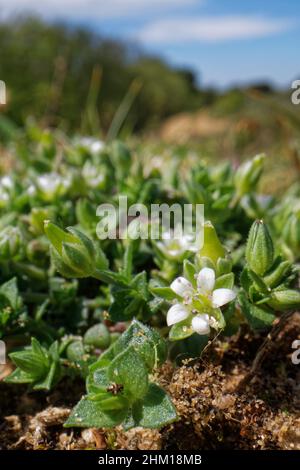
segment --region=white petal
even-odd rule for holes
[[[235,299],[236,295],[234,291],[230,289],[225,288],[221,288],[213,291],[212,297],[212,301],[213,307],[220,307],[230,302]]]
[[[193,288],[191,284],[188,280],[183,277],[178,277],[171,283],[170,288],[178,295],[182,297],[185,297],[192,294],[193,292]]]
[[[207,267],[202,269],[199,273],[197,277],[197,285],[200,291],[207,293],[211,292],[213,290],[215,283],[215,273],[213,269]]]
[[[196,315],[192,320],[192,329],[197,333],[201,335],[204,335],[209,334],[210,330],[209,319],[209,315],[207,314]]]
[[[189,312],[183,305],[179,304],[174,304],[169,310],[167,314],[167,325],[170,326],[177,323],[182,321],[188,317],[189,316]]]

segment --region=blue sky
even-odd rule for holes
[[[83,24],[100,33],[130,41],[139,45],[148,52],[160,55],[176,66],[184,66],[192,68],[197,74],[200,83],[224,88],[239,83],[248,83],[252,81],[268,80],[279,86],[289,86],[292,80],[300,77],[299,47],[300,43],[300,0],[162,0],[42,0],[11,0],[5,5],[0,5],[0,14],[4,19],[7,15],[31,10],[50,20],[61,19],[74,24]]]

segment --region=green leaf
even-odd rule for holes
[[[183,265],[183,274],[186,279],[195,287],[196,287],[196,279],[195,277],[196,273],[196,269],[195,265],[190,262],[190,261],[185,259]]]
[[[233,273],[229,273],[221,276],[216,279],[215,288],[215,289],[224,288],[232,289],[234,286],[234,275]]]
[[[17,283],[17,278],[15,277],[0,286],[0,298],[5,299],[8,305],[14,310],[16,310],[20,308],[22,303],[22,300],[19,294]]]
[[[191,327],[191,320],[189,319],[184,320],[184,321],[174,324],[171,328],[169,333],[169,337],[170,341],[177,341],[182,340],[191,336],[194,332],[192,328]]]
[[[74,427],[72,426],[81,427],[112,428],[123,422],[126,417],[128,413],[128,408],[125,408],[118,410],[105,411],[101,409],[101,404],[100,402],[89,400],[86,396],[80,400],[80,401],[75,407],[72,411],[68,419],[64,425],[66,427]]]
[[[147,275],[145,271],[142,272],[136,275],[130,284],[131,287],[134,288],[143,300],[148,301],[150,297],[149,289],[148,288]]]
[[[219,326],[220,330],[221,329],[225,328],[226,324],[222,311],[220,308],[216,308],[215,310],[214,308],[214,316],[218,322]]]
[[[130,280],[132,272],[133,266],[133,242],[131,241],[130,240],[126,247],[123,260],[123,268],[122,272],[126,279]]]
[[[247,268],[244,268],[241,274],[240,279],[241,286],[248,294],[251,286],[252,286],[253,282],[250,276]]]
[[[105,393],[107,394],[101,396],[100,400],[96,400],[98,401],[102,411],[122,410],[126,409],[127,410],[129,405],[128,400],[123,396],[122,395],[118,396],[113,396],[109,393]],[[88,398],[90,399],[89,395]]]
[[[175,421],[177,417],[175,408],[165,391],[152,382],[149,386],[148,392],[142,401],[133,404],[132,413],[135,426],[141,426],[147,428],[160,428]]]
[[[108,367],[108,376],[110,380],[118,384],[122,384],[124,388],[124,393],[130,400],[136,400],[141,398],[146,394],[148,387],[148,372],[144,362],[135,350],[133,346],[129,346],[126,350],[117,355]]]
[[[268,294],[270,290],[261,277],[255,273],[255,272],[250,269],[249,268],[248,273],[250,277],[254,283],[257,290],[265,294]]]
[[[31,374],[25,372],[18,368],[17,368],[8,376],[4,378],[4,382],[7,383],[13,383],[17,384],[32,383],[33,378]]]
[[[100,369],[108,366],[115,356],[115,349],[114,351],[115,344],[112,344],[106,351],[102,353],[100,357],[90,366],[90,372],[93,372],[100,368]]]
[[[35,390],[45,390],[50,391],[53,386],[59,380],[60,372],[60,367],[58,363],[54,361],[51,365],[49,372],[44,380],[39,381],[34,383],[33,388]]]
[[[152,287],[151,290],[153,294],[166,300],[171,301],[175,299],[181,299],[181,297],[176,294],[170,287]]]
[[[49,360],[45,357],[35,354],[30,349],[14,352],[9,355],[12,360],[20,369],[29,374],[34,378],[38,379],[42,377],[46,374],[49,367]]]
[[[45,219],[44,224],[44,230],[46,235],[50,242],[60,255],[62,254],[62,244],[67,242],[73,244],[71,243],[75,244],[78,243],[78,239],[74,235],[63,230],[55,224]]]
[[[269,309],[261,307],[258,307],[250,303],[243,292],[240,292],[238,296],[238,300],[240,304],[242,312],[245,316],[249,324],[253,330],[263,330],[271,326],[276,317],[271,313]]]
[[[108,387],[111,383],[107,375],[107,368],[102,368],[100,369],[94,370],[90,370],[90,372],[87,378],[86,385],[87,390],[89,394],[96,394],[100,392],[106,392]]]
[[[118,354],[129,346],[133,346],[136,352],[140,355],[150,371],[155,367],[162,363],[166,360],[167,352],[167,346],[165,341],[156,330],[145,325],[135,319],[134,319],[129,327],[122,335],[113,346],[116,355]]]

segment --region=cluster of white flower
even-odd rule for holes
[[[156,244],[160,251],[168,257],[175,260],[181,258],[188,251],[196,253],[199,249],[199,248],[195,241],[195,236],[187,234],[183,234],[182,236],[178,237],[174,237],[174,231],[170,231],[168,232],[164,232],[162,240],[157,242]]]
[[[178,302],[170,308],[167,314],[167,324],[170,326],[183,321],[190,317],[191,321],[191,327],[193,331],[201,335],[205,335],[210,333],[210,327],[218,329],[218,322],[213,314],[215,310],[221,307],[235,299],[236,295],[233,290],[225,288],[214,289],[215,283],[215,273],[213,269],[209,268],[203,268],[196,277],[197,287],[194,287],[188,280],[183,277],[176,278],[169,287],[183,300]]]

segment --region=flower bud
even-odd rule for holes
[[[49,221],[45,221],[45,233],[51,244],[51,255],[56,268],[64,277],[79,277],[77,278],[92,276],[96,268],[96,252],[92,241],[81,232],[71,227],[68,228],[68,233]]]
[[[268,305],[274,309],[280,311],[298,309],[300,306],[300,291],[289,289],[278,291],[273,291],[270,302],[268,300]]]
[[[267,227],[262,220],[256,220],[253,224],[250,230],[247,243],[246,250],[246,258],[249,268],[257,274],[263,276],[271,267],[273,263],[274,255],[274,249],[272,239],[270,235]]]
[[[6,260],[14,258],[19,252],[22,240],[22,236],[20,230],[16,227],[9,226],[5,228],[0,232],[0,258]]]
[[[110,337],[110,333],[108,329],[104,324],[100,323],[93,326],[87,330],[84,336],[84,344],[96,347],[97,348],[103,349],[107,349],[109,346],[111,341]]]
[[[84,357],[86,353],[83,345],[82,340],[76,340],[71,342],[68,346],[66,350],[66,355],[68,359],[68,360],[76,362],[76,361],[80,361],[84,360]]]
[[[208,258],[215,264],[216,264],[219,258],[225,258],[225,251],[218,237],[215,229],[213,225],[209,221],[204,223],[204,244],[200,252],[200,256]]]

